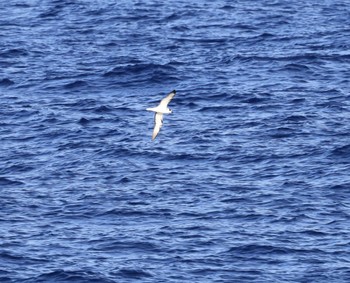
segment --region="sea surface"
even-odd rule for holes
[[[319,283],[350,282],[350,5],[348,0],[264,0],[260,1],[136,0],[0,0],[0,282],[171,282],[315,282]],[[155,141],[151,140],[153,128],[153,114],[144,110],[155,105],[174,88],[178,92],[169,105],[173,113],[164,117],[164,125]]]

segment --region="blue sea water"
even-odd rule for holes
[[[350,6],[347,0],[295,1],[280,0],[244,1],[144,0],[126,1],[98,0],[1,0],[0,8],[0,282],[319,282],[350,282]],[[155,105],[174,88],[178,93],[169,105],[175,113],[166,116],[159,137],[152,143],[153,114],[144,110]]]

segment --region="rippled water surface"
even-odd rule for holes
[[[0,3],[0,282],[339,282],[350,282],[350,42],[350,5],[346,0],[277,1],[181,1],[129,1],[13,0]],[[174,112],[164,118],[164,125],[157,139],[152,142],[153,116],[146,108],[156,106],[160,99],[174,88],[178,92],[169,105]]]

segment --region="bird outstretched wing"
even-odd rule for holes
[[[162,99],[159,105],[159,106],[164,107],[166,108],[169,103],[173,98],[175,96],[176,92],[174,89],[173,91],[169,93],[166,97]]]
[[[152,136],[152,140],[154,140],[158,134],[163,123],[163,114],[161,113],[156,113],[154,117],[154,128]]]

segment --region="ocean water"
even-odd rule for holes
[[[84,0],[1,0],[0,8],[0,282],[346,282],[350,282],[350,7],[347,0],[295,0],[230,1]],[[169,106],[174,112],[164,118],[164,125],[156,140],[152,142],[153,114],[144,110],[155,105],[173,88],[178,91]]]

